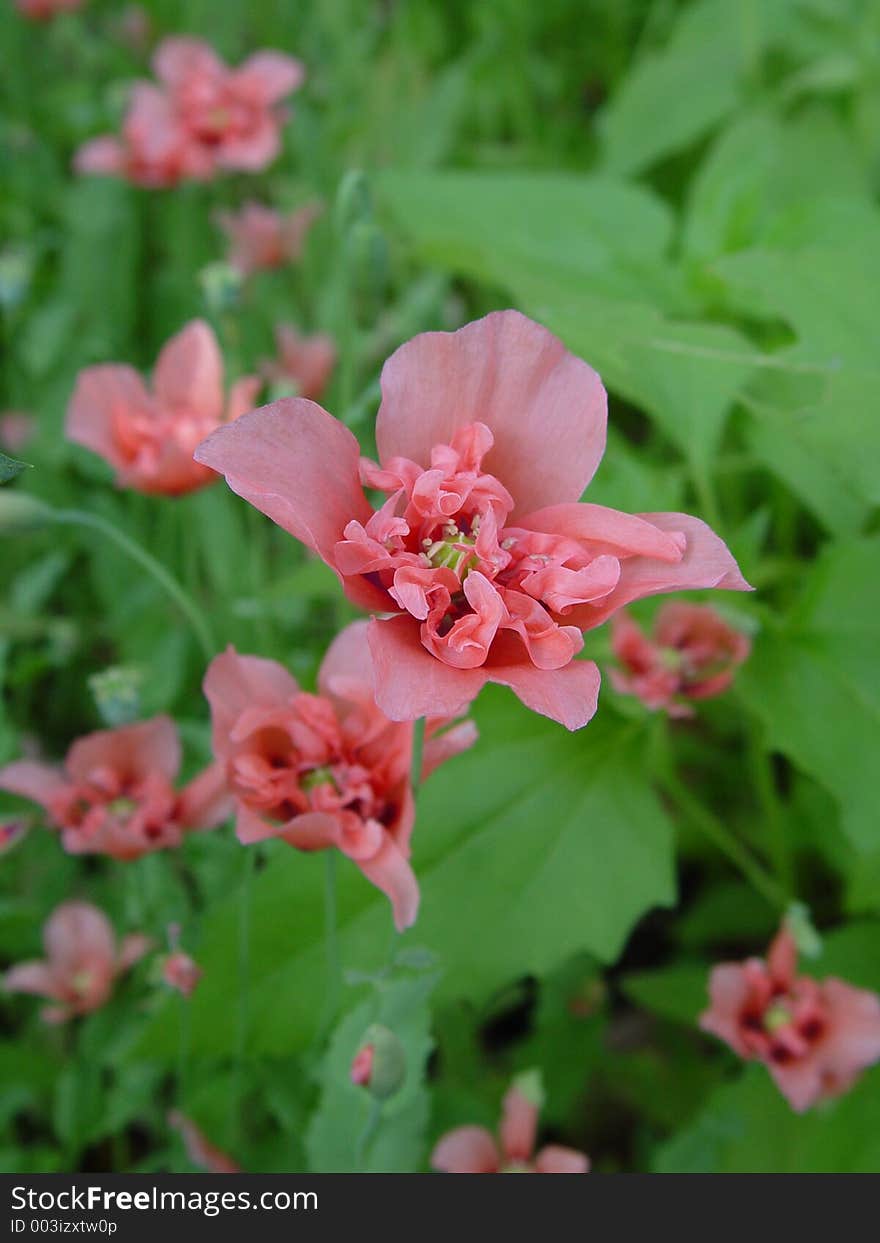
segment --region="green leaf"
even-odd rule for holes
[[[856,848],[867,853],[880,847],[880,822],[877,817],[874,773],[869,757],[880,755],[880,666],[877,661],[877,619],[880,614],[880,536],[832,546],[818,562],[807,594],[785,631],[760,635],[739,679],[742,693],[767,730],[768,742],[821,783],[836,799],[841,807],[843,831]]]
[[[422,889],[422,909],[411,936],[434,952],[444,973],[438,996],[484,999],[506,982],[529,972],[540,974],[577,950],[588,949],[604,961],[614,960],[635,921],[652,905],[672,903],[675,891],[671,826],[645,775],[640,728],[603,718],[574,735],[520,707],[509,693],[493,688],[484,692],[474,714],[482,734],[479,744],[421,790],[413,863]],[[316,1033],[317,1017],[313,999],[324,987],[326,965],[323,941],[323,861],[272,842],[269,864],[254,881],[251,932],[251,1046],[254,1052],[292,1052],[306,1044]],[[237,900],[234,895],[218,905],[207,919],[198,957],[206,973],[191,1002],[193,1050],[202,1053],[232,1051],[236,1025],[229,1021],[228,964],[237,958]],[[341,957],[348,970],[374,970],[384,959],[390,924],[389,906],[346,860],[338,869]],[[169,1008],[153,1025],[145,1046],[170,1058],[177,1044],[176,1013]]]
[[[620,983],[627,996],[638,1005],[653,1012],[663,1018],[690,1025],[695,1024],[700,1013],[708,1004],[707,989],[709,970],[705,965],[683,963],[650,971],[635,973],[624,976]]]
[[[716,1090],[697,1120],[659,1149],[654,1158],[655,1173],[863,1173],[880,1171],[880,1067],[868,1072],[845,1097],[818,1106],[805,1115],[797,1115],[778,1091],[764,1067],[750,1066],[736,1083]]]
[[[25,470],[30,468],[30,464],[20,461],[8,456],[4,453],[0,451],[0,484],[6,483],[15,478]]]
[[[436,975],[393,979],[379,983],[375,997],[361,1003],[341,1021],[329,1045],[319,1076],[323,1087],[318,1108],[311,1121],[305,1141],[311,1169],[322,1172],[415,1172],[422,1164],[422,1150],[431,1106],[425,1083],[425,1067],[433,1045],[430,1031],[429,996],[438,979]],[[350,1066],[367,1027],[378,1022],[391,1030],[403,1046],[406,1057],[406,1078],[400,1090],[378,1106],[368,1091],[350,1082]],[[369,1135],[370,1115],[375,1106],[378,1118],[373,1135]]]

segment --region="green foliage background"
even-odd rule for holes
[[[98,0],[43,27],[1,8],[3,408],[33,411],[40,426],[23,471],[1,458],[0,763],[35,745],[58,757],[74,737],[102,724],[87,679],[111,664],[140,670],[142,714],[170,711],[180,723],[191,772],[209,757],[202,654],[184,616],[150,576],[95,530],[27,519],[24,497],[98,516],[168,567],[207,614],[214,642],[284,660],[308,685],[331,637],[352,615],[331,575],[221,485],[174,502],[116,492],[102,463],[63,440],[63,413],[79,368],[103,360],[150,367],[163,341],[195,315],[212,319],[233,376],[270,354],[275,321],[333,332],[342,358],[324,403],[370,446],[382,359],[411,335],[512,304],[545,324],[600,371],[611,395],[609,450],[589,499],[633,511],[685,508],[707,519],[731,545],[756,592],[717,606],[753,636],[754,650],[733,691],[674,729],[603,687],[598,718],[576,736],[522,711],[508,693],[485,692],[475,709],[482,740],[421,792],[414,858],[424,900],[418,925],[389,951],[388,906],[344,859],[336,869],[344,982],[338,996],[328,982],[323,860],[269,843],[253,866],[227,828],[133,864],[71,859],[42,827],[1,860],[0,953],[9,962],[38,953],[40,925],[54,904],[73,893],[104,905],[119,927],[162,933],[175,920],[206,974],[188,1007],[141,969],[107,1008],[66,1032],[43,1029],[30,999],[2,999],[9,1034],[0,1043],[0,1159],[5,1170],[190,1169],[165,1116],[179,1107],[249,1170],[425,1169],[431,1142],[450,1125],[494,1121],[510,1075],[536,1065],[545,1074],[545,1135],[587,1150],[601,1171],[880,1170],[880,1068],[843,1100],[796,1118],[759,1067],[746,1068],[694,1028],[713,961],[761,951],[789,900],[806,903],[824,941],[812,970],[880,990],[880,823],[873,780],[880,757],[880,416],[880,213],[880,8],[875,0],[567,0],[471,2],[306,0],[146,2],[154,37],[186,32],[209,38],[232,62],[265,45],[296,53],[309,68],[277,163],[264,174],[156,193],[70,174],[71,154],[86,138],[119,125],[126,83],[147,73],[146,55],[120,38],[120,5]],[[256,195],[286,208],[320,197],[326,205],[298,266],[254,277],[236,307],[217,308],[198,274],[224,253],[212,213]],[[408,1052],[408,1084],[362,1144],[369,1104],[346,1078],[362,1029],[377,1017],[398,1027]],[[608,666],[606,630],[588,636],[587,654]]]

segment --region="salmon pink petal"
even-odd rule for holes
[[[503,482],[515,500],[517,514],[562,501],[578,501],[604,453],[607,412],[605,390],[594,370],[570,353],[554,335],[518,312],[511,310],[493,313],[452,333],[423,333],[400,347],[385,364],[381,376],[382,400],[375,431],[382,465],[398,455],[428,467],[434,446],[451,444],[457,430],[478,422],[489,426],[495,441],[483,467]]]
[[[303,851],[319,850],[338,845],[339,829],[335,816],[322,812],[309,812],[294,818],[284,826],[281,835],[289,844]]]
[[[475,1126],[463,1126],[448,1132],[436,1145],[431,1156],[431,1164],[434,1169],[449,1173],[497,1173],[500,1166],[499,1154],[493,1137],[486,1128]]]
[[[117,963],[119,972],[124,972],[128,970],[144,957],[154,946],[153,940],[148,936],[141,934],[130,934],[123,937],[120,947]]]
[[[796,941],[786,925],[783,925],[770,946],[767,957],[767,965],[774,981],[788,988],[795,979],[798,955],[798,951]]]
[[[262,170],[276,158],[281,149],[281,137],[277,119],[269,114],[253,125],[255,126],[243,137],[228,136],[218,148],[216,156],[218,166],[233,171],[257,172]]]
[[[724,542],[700,519],[680,513],[651,513],[637,516],[673,536],[683,534],[686,542],[683,556],[676,564],[645,556],[632,556],[622,561],[620,582],[613,592],[595,605],[588,604],[574,609],[567,619],[587,630],[602,623],[619,608],[635,600],[659,593],[710,588],[745,591],[753,590],[743,577],[735,560]]]
[[[583,1153],[566,1147],[555,1145],[547,1145],[537,1155],[535,1163],[535,1172],[545,1174],[585,1174],[589,1172],[590,1166],[589,1158]]]
[[[126,466],[126,459],[121,451],[115,430],[119,421],[125,421],[133,416],[150,417],[152,408],[151,400],[140,376],[134,369],[126,365],[103,364],[86,368],[80,372],[67,410],[65,430],[67,438],[81,445],[102,457],[118,470]]]
[[[216,763],[209,766],[185,786],[179,796],[177,818],[182,827],[194,829],[212,829],[229,819],[233,810],[233,800],[227,788],[224,766]]]
[[[524,529],[558,536],[574,540],[588,548],[593,555],[606,554],[616,557],[640,556],[672,563],[681,562],[683,540],[657,524],[652,523],[646,515],[633,515],[602,506],[586,503],[573,504],[556,504],[526,515],[518,523]]]
[[[29,961],[14,966],[5,972],[2,978],[3,987],[10,992],[20,992],[52,998],[64,995],[58,979],[48,963],[40,961]]]
[[[875,993],[855,987],[835,978],[830,978],[822,982],[821,989],[831,1017],[831,1028],[821,1051],[823,1067],[845,1084],[856,1074],[880,1059],[880,997]]]
[[[226,421],[230,423],[255,407],[257,398],[262,387],[263,381],[259,376],[246,376],[237,380],[231,385],[226,405]]]
[[[124,776],[137,778],[161,775],[172,781],[176,778],[181,762],[180,743],[175,723],[165,715],[112,730],[97,731],[77,740],[69,750],[66,761],[66,770],[76,781],[86,781],[95,769],[103,768]]]
[[[301,86],[305,79],[305,70],[303,64],[294,58],[273,50],[265,50],[254,53],[246,59],[233,76],[238,82],[245,80],[250,91],[268,105],[278,102]]]
[[[483,687],[487,679],[485,668],[458,669],[446,664],[432,655],[422,646],[417,626],[409,615],[387,619],[373,619],[369,624],[368,637],[373,663],[374,688],[377,704],[389,719],[397,721],[415,720],[424,716],[455,717],[461,715]]]
[[[580,570],[549,566],[529,574],[522,583],[522,590],[537,600],[543,601],[553,612],[563,616],[576,605],[605,597],[616,587],[620,577],[620,563],[615,556],[601,555]]]
[[[236,811],[235,830],[238,841],[244,845],[249,845],[284,835],[285,826],[264,819],[257,813],[243,803],[239,802]]]
[[[192,73],[211,77],[226,72],[226,67],[208,43],[192,37],[183,36],[165,38],[158,46],[153,56],[152,65],[155,75],[165,84],[173,87],[179,85]]]
[[[32,761],[16,761],[0,769],[0,788],[22,797],[30,799],[45,808],[49,807],[54,795],[68,784],[60,771],[52,766]]]
[[[54,969],[63,975],[79,969],[84,960],[91,961],[111,974],[116,958],[116,947],[113,929],[105,915],[97,908],[88,903],[73,901],[59,905],[45,924],[43,935],[47,956]]]
[[[357,621],[346,627],[336,636],[325,654],[318,675],[318,687],[320,694],[330,697],[336,695],[348,699],[352,698],[352,691],[356,689],[365,696],[371,697],[373,683],[370,651],[367,637],[369,621]]]
[[[709,980],[710,1007],[700,1016],[699,1025],[702,1030],[717,1036],[741,1056],[748,1057],[750,1053],[742,1038],[740,1027],[740,1016],[751,994],[749,978],[743,967],[734,963],[724,963],[712,968]]]
[[[359,482],[360,449],[355,436],[313,401],[290,397],[258,409],[215,431],[197,448],[194,459],[225,476],[229,487],[314,551],[335,569],[333,550],[351,519],[367,523],[372,512]]]
[[[222,761],[228,753],[230,735],[243,712],[255,706],[282,706],[291,700],[300,690],[295,679],[279,662],[249,655],[239,655],[231,645],[209,664],[203,682],[203,690],[211,708],[212,726],[212,743],[215,756]]]
[[[222,418],[224,407],[223,378],[223,361],[214,332],[205,321],[195,320],[188,324],[165,344],[158,357],[153,374],[154,391],[159,402],[168,409],[190,411],[218,421]]]
[[[823,1085],[820,1065],[813,1056],[794,1060],[783,1065],[771,1062],[767,1065],[771,1075],[781,1093],[785,1096],[793,1110],[797,1113],[805,1112],[823,1096]]]
[[[179,1131],[190,1161],[206,1171],[215,1174],[231,1174],[240,1173],[240,1167],[224,1152],[211,1143],[197,1126],[188,1118],[176,1111],[172,1111],[168,1116],[169,1125]]]
[[[531,1159],[535,1144],[539,1111],[537,1105],[517,1087],[513,1085],[504,1096],[499,1132],[502,1151],[506,1161],[518,1161],[525,1162]]]
[[[431,733],[432,727],[430,721],[427,728],[422,773],[422,780],[426,780],[436,768],[448,760],[470,748],[478,740],[478,731],[474,721],[464,720],[438,733]]]
[[[358,860],[358,866],[366,878],[390,899],[396,931],[402,932],[415,922],[419,906],[419,889],[412,867],[397,844],[390,836],[386,835],[385,842],[378,852],[370,858]]]
[[[75,153],[73,163],[73,170],[79,174],[117,176],[121,176],[127,171],[128,159],[125,147],[119,139],[111,135],[102,135],[84,143]]]
[[[553,670],[538,669],[529,662],[493,665],[484,668],[487,680],[509,687],[526,706],[574,731],[586,725],[596,712],[601,678],[598,668],[593,661],[574,660],[565,667]]]

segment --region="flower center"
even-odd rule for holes
[[[331,786],[337,793],[341,792],[332,770],[329,766],[319,766],[310,770],[301,776],[300,781],[301,788],[308,792],[322,786]]]
[[[442,539],[425,538],[422,542],[422,554],[431,568],[450,568],[463,582],[467,575],[478,563],[478,559],[474,554],[481,518],[477,515],[473,518],[470,535],[462,533],[454,521],[445,523],[441,531]]]
[[[778,1001],[769,1007],[764,1017],[763,1023],[765,1030],[772,1035],[792,1022],[792,1015],[786,1006]]]
[[[124,817],[130,816],[136,809],[136,803],[128,797],[118,797],[107,804],[108,811],[115,816]]]

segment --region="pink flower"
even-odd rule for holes
[[[20,453],[33,438],[36,432],[36,420],[33,415],[17,411],[8,411],[0,414],[0,448],[13,455]]]
[[[146,186],[171,186],[184,179],[207,180],[222,171],[261,171],[280,153],[280,133],[284,115],[279,102],[301,85],[305,72],[300,62],[277,51],[258,51],[236,69],[230,69],[205,42],[187,36],[164,39],[155,52],[152,66],[160,84],[138,83],[134,88],[120,139],[104,135],[83,146],[73,162],[78,172],[117,175]]]
[[[264,363],[261,369],[265,378],[274,384],[295,386],[297,396],[314,400],[320,396],[329,380],[336,362],[337,352],[333,338],[326,334],[301,335],[291,324],[278,324],[274,330],[278,354],[277,360]]]
[[[111,730],[95,732],[77,740],[68,752],[63,769],[30,760],[14,762],[0,769],[0,788],[25,797],[43,806],[52,822],[60,829],[64,849],[73,854],[103,853],[125,861],[161,849],[179,846],[186,830],[214,827],[228,817],[230,806],[221,771],[212,765],[180,791],[173,784],[180,766],[180,745],[176,729],[169,717],[161,717]]]
[[[178,1130],[182,1138],[189,1158],[192,1163],[210,1173],[221,1174],[233,1174],[241,1172],[240,1166],[229,1156],[211,1143],[193,1121],[177,1111],[172,1111],[168,1116],[169,1125]]]
[[[555,1145],[544,1146],[533,1158],[540,1106],[533,1092],[515,1082],[504,1098],[498,1140],[485,1128],[478,1126],[465,1126],[452,1130],[442,1137],[435,1147],[431,1157],[431,1165],[437,1170],[449,1173],[539,1173],[584,1174],[590,1170],[589,1158],[579,1151]]]
[[[65,12],[73,12],[81,7],[86,0],[15,0],[18,10],[29,19],[36,21],[47,21],[58,14]]]
[[[54,1004],[43,1009],[42,1016],[46,1022],[59,1023],[99,1008],[110,998],[116,980],[151,949],[150,938],[137,934],[125,936],[118,948],[112,927],[105,915],[96,907],[86,902],[70,901],[57,907],[44,926],[43,937],[47,960],[23,962],[7,971],[3,982],[7,991],[29,993],[49,998]]]
[[[742,1058],[762,1061],[795,1111],[802,1112],[820,1100],[847,1092],[863,1070],[880,1058],[880,996],[831,977],[819,982],[807,976],[796,976],[797,948],[792,934],[783,926],[770,948],[766,961],[754,958],[742,963],[724,963],[713,968],[709,980],[710,1008],[700,1017],[700,1026],[726,1042]]]
[[[285,215],[252,200],[245,203],[239,212],[218,212],[217,220],[230,242],[228,262],[245,276],[258,270],[276,268],[300,257],[307,232],[322,210],[318,203],[310,203],[294,212]]]
[[[195,989],[203,974],[202,970],[190,956],[180,950],[176,950],[165,958],[162,967],[162,976],[165,983],[186,997],[190,996]]]
[[[215,478],[210,470],[192,461],[193,450],[207,434],[225,422],[232,421],[253,405],[261,382],[255,377],[244,377],[233,384],[227,400],[223,394],[223,360],[213,330],[198,319],[190,323],[163,347],[155,366],[151,391],[132,367],[122,364],[103,364],[87,368],[79,374],[67,414],[66,431],[68,438],[102,456],[116,471],[118,485],[153,494],[181,495],[209,484]]]
[[[315,404],[298,398],[278,401],[213,434],[196,452],[197,460],[225,475],[230,487],[319,554],[336,571],[350,599],[376,614],[395,614],[369,624],[377,703],[393,721],[459,714],[488,680],[509,686],[529,707],[574,729],[585,725],[595,711],[600,678],[595,663],[573,659],[583,646],[582,634],[634,599],[663,591],[711,587],[744,590],[747,586],[725,544],[701,520],[678,513],[627,514],[578,501],[605,451],[606,399],[599,377],[545,329],[512,310],[492,314],[453,333],[424,333],[400,348],[384,365],[377,428],[379,465],[362,459],[355,435]],[[374,512],[361,485],[385,493],[388,499]]]
[[[418,908],[418,887],[408,860],[415,810],[409,778],[413,727],[390,722],[374,704],[365,623],[354,623],[338,635],[327,652],[319,674],[319,694],[303,693],[290,673],[276,662],[238,654],[231,647],[209,665],[203,688],[211,706],[213,747],[237,806],[237,837],[246,844],[277,836],[299,849],[309,851],[335,847],[355,862],[367,879],[390,898],[398,929],[412,925]],[[423,771],[426,777],[439,763],[471,745],[476,735],[472,723],[464,722],[438,733],[448,721],[429,721]]]
[[[693,716],[693,709],[684,701],[706,699],[720,694],[730,686],[737,668],[749,656],[750,642],[746,636],[728,625],[711,607],[673,602],[664,605],[656,616],[652,638],[648,638],[634,620],[623,610],[612,619],[613,650],[624,670],[611,670],[612,683],[620,692],[637,696],[650,709],[662,708],[672,717]]]

